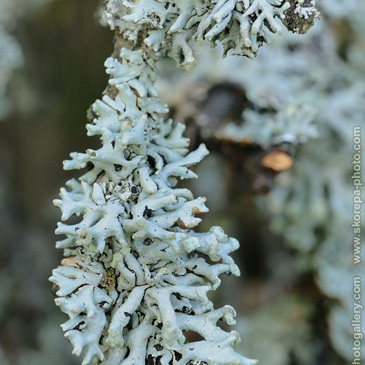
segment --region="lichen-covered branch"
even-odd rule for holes
[[[191,69],[196,65],[196,61],[191,41],[195,41],[200,44],[206,40],[214,46],[218,43],[222,44],[225,53],[247,56],[253,58],[263,44],[271,41],[271,36],[276,33],[282,34],[285,29],[298,33],[304,33],[313,25],[314,19],[320,16],[314,0],[307,7],[307,0],[190,0],[141,0],[129,1],[112,0],[107,2],[105,11],[102,16],[103,21],[113,29],[120,28],[123,38],[137,44],[142,36],[144,44],[155,51],[166,53],[180,65],[187,69]]]
[[[221,274],[239,275],[239,270],[229,254],[240,246],[236,240],[227,236],[220,227],[213,227],[207,233],[198,233],[193,230],[201,221],[200,214],[208,211],[203,197],[195,198],[189,190],[175,186],[179,181],[197,177],[191,168],[209,154],[204,144],[189,153],[189,140],[183,136],[184,125],[163,118],[168,109],[160,100],[154,85],[157,72],[157,63],[161,56],[168,54],[188,69],[196,63],[188,41],[220,40],[226,50],[232,49],[237,53],[252,56],[270,33],[280,33],[283,29],[282,21],[290,5],[277,0],[233,1],[160,1],[152,0],[124,1],[108,0],[105,5],[103,17],[116,32],[114,54],[105,61],[106,71],[110,76],[107,88],[102,99],[95,102],[90,111],[90,122],[87,126],[88,135],[100,137],[102,144],[99,149],[89,149],[84,153],[71,153],[71,159],[63,164],[66,170],[84,170],[82,176],[67,183],[55,205],[61,209],[62,215],[56,233],[67,237],[57,243],[57,247],[64,250],[66,258],[49,279],[55,284],[56,303],[70,318],[62,326],[74,347],[74,354],[83,356],[83,364],[98,363],[111,365],[124,364],[138,365],[151,364],[223,364],[252,365],[258,363],[234,352],[233,347],[240,340],[237,331],[226,332],[217,325],[219,319],[234,325],[235,310],[229,306],[215,310],[208,296],[209,291],[218,289]],[[198,334],[202,340],[192,340]]]

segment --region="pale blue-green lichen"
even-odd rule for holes
[[[63,249],[66,257],[50,278],[55,285],[56,303],[70,318],[62,326],[74,348],[73,353],[83,356],[83,364],[98,363],[111,365],[124,364],[138,365],[151,364],[234,364],[248,365],[258,363],[234,352],[233,346],[241,340],[236,331],[226,332],[216,325],[219,319],[234,325],[235,310],[228,305],[215,311],[207,293],[218,288],[221,274],[239,275],[239,271],[229,254],[239,247],[237,240],[228,237],[220,227],[213,227],[207,233],[198,233],[193,230],[202,220],[196,216],[207,211],[204,198],[194,198],[190,190],[175,187],[179,180],[197,178],[190,167],[201,161],[209,152],[203,144],[189,154],[189,140],[183,136],[184,125],[163,120],[168,107],[161,103],[154,85],[157,72],[156,63],[163,54],[169,55],[186,68],[194,67],[195,59],[189,44],[190,39],[213,41],[220,40],[226,51],[252,56],[271,33],[281,33],[284,28],[281,22],[288,4],[279,0],[169,1],[144,0],[126,1],[108,0],[101,16],[116,32],[115,53],[104,63],[110,78],[104,97],[93,104],[87,129],[90,136],[100,136],[102,147],[96,150],[89,149],[84,153],[71,153],[71,160],[64,163],[65,170],[88,169],[78,180],[69,180],[66,189],[61,189],[61,198],[53,203],[62,210],[62,220],[55,233],[66,236],[56,247]],[[74,216],[79,217],[78,222],[65,222]],[[194,333],[199,335],[202,340],[194,340]]]
[[[61,189],[61,199],[54,202],[62,210],[62,220],[66,221],[73,215],[82,216],[81,222],[74,224],[60,223],[56,232],[66,235],[66,239],[57,243],[57,247],[64,249],[67,257],[62,266],[54,271],[50,280],[58,286],[56,304],[71,318],[62,326],[74,347],[74,353],[84,357],[84,365],[98,359],[106,364],[143,364],[147,361],[182,364],[197,361],[220,364],[251,364],[255,363],[235,353],[231,347],[240,339],[237,331],[226,332],[215,326],[218,320],[223,319],[230,324],[234,323],[235,310],[228,306],[215,311],[206,293],[219,287],[221,273],[239,275],[239,270],[228,254],[238,248],[238,242],[226,236],[220,227],[213,227],[209,233],[196,233],[192,230],[201,221],[196,215],[207,211],[203,198],[194,198],[188,189],[174,188],[177,180],[197,177],[188,167],[198,162],[208,153],[204,145],[188,154],[188,140],[182,136],[183,126],[164,121],[161,114],[168,109],[158,100],[153,84],[155,72],[154,60],[142,50],[129,50],[122,47],[119,58],[110,58],[106,61],[107,71],[111,76],[109,83],[119,90],[114,99],[106,95],[92,106],[94,119],[88,126],[88,135],[100,135],[104,145],[98,150],[89,150],[84,154],[72,154],[73,159],[65,163],[66,169],[80,169],[89,166],[90,170],[79,179],[67,182],[68,189]],[[184,331],[195,331],[203,337],[204,341],[188,342]]]
[[[164,0],[150,0],[124,1],[115,0],[107,2],[105,10],[102,15],[103,22],[114,28],[118,27],[121,31],[124,38],[136,43],[142,34],[144,44],[156,51],[165,52],[180,65],[187,69],[195,68],[196,62],[194,52],[191,46],[192,40],[201,44],[206,40],[214,46],[218,43],[222,44],[225,54],[243,55],[251,58],[255,56],[260,46],[267,42],[270,42],[273,34],[283,34],[287,27],[283,23],[288,9],[299,1],[269,0],[176,0],[172,1]],[[320,16],[317,10],[316,17]]]

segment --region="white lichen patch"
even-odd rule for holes
[[[256,144],[264,148],[281,144],[288,143],[295,145],[304,143],[313,138],[318,137],[318,129],[314,122],[316,114],[316,108],[307,104],[301,105],[292,103],[285,106],[273,116],[268,113],[258,113],[252,110],[245,111],[243,117],[246,122],[242,125],[238,125],[233,123],[229,123],[216,134],[218,138],[227,139],[238,143],[245,141],[248,143]]]

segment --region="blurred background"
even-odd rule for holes
[[[274,38],[272,44],[264,46],[255,60],[231,57],[221,60],[221,51],[203,47],[199,51],[199,67],[190,73],[176,69],[174,63],[168,60],[161,61],[161,76],[157,84],[162,99],[170,105],[170,117],[185,124],[194,149],[204,141],[212,153],[196,169],[200,179],[188,183],[195,196],[207,196],[209,211],[198,229],[206,230],[213,225],[221,225],[229,235],[238,238],[242,246],[234,255],[242,271],[241,278],[225,278],[215,297],[216,305],[231,304],[237,309],[237,329],[243,337],[238,349],[246,356],[259,359],[262,365],[340,365],[352,358],[352,278],[364,269],[353,264],[352,247],[352,185],[353,126],[365,126],[365,26],[362,18],[365,13],[365,4],[352,0],[321,0],[322,18],[306,36],[288,35]],[[0,0],[0,365],[80,364],[81,360],[71,355],[72,349],[59,326],[67,318],[55,307],[48,278],[63,256],[54,248],[56,224],[61,215],[52,204],[64,182],[78,174],[62,171],[62,162],[72,152],[97,147],[97,143],[86,136],[86,110],[102,93],[107,81],[103,63],[113,50],[113,33],[99,25],[97,15],[98,0]]]

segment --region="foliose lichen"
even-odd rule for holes
[[[103,22],[113,28],[118,27],[122,33],[122,37],[136,43],[143,37],[143,43],[156,52],[160,51],[175,59],[177,64],[191,70],[197,64],[191,42],[195,41],[201,44],[205,41],[211,42],[212,47],[219,43],[223,46],[224,54],[242,55],[253,58],[261,45],[270,41],[273,34],[283,34],[286,29],[296,32],[298,31],[288,25],[293,23],[293,18],[303,17],[307,20],[301,23],[313,23],[313,17],[318,17],[319,13],[313,0],[310,8],[304,8],[301,0],[296,0],[300,14],[290,13],[291,1],[275,0],[181,0],[147,0],[125,1],[114,0],[106,2],[106,8],[101,17]]]
[[[60,192],[61,199],[54,202],[62,211],[62,220],[55,233],[67,236],[55,245],[64,250],[65,258],[50,279],[54,284],[56,303],[70,318],[61,326],[74,348],[73,353],[83,356],[83,363],[122,364],[231,364],[252,365],[258,363],[234,352],[233,347],[240,339],[236,331],[226,332],[217,325],[219,319],[234,325],[235,311],[230,305],[215,310],[207,292],[218,289],[221,274],[239,275],[239,270],[229,254],[239,247],[237,240],[228,237],[220,227],[213,227],[207,233],[198,233],[193,230],[202,220],[196,216],[208,211],[203,197],[195,198],[188,189],[177,187],[178,181],[197,177],[190,167],[203,159],[209,153],[204,145],[189,153],[189,140],[183,136],[184,125],[163,118],[168,109],[160,100],[154,85],[157,72],[157,62],[164,55],[168,55],[189,70],[196,63],[189,40],[219,40],[227,51],[252,57],[263,42],[267,41],[270,33],[281,33],[284,28],[281,21],[289,4],[277,0],[171,1],[144,0],[130,1],[108,0],[101,17],[116,33],[114,54],[105,61],[106,71],[110,76],[107,88],[102,99],[95,102],[90,111],[90,122],[87,126],[88,136],[100,136],[103,145],[98,150],[89,149],[84,153],[71,153],[71,159],[63,164],[66,170],[88,170],[77,180],[72,178]],[[70,217],[79,217],[77,223]]]

